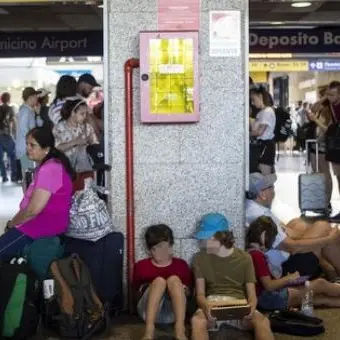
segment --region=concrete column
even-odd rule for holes
[[[135,112],[134,123],[135,154],[136,238],[136,250],[138,258],[145,256],[143,237],[146,227],[155,223],[166,223],[173,229],[176,238],[175,247],[175,254],[189,260],[197,248],[197,242],[192,237],[198,221],[203,214],[217,211],[225,214],[231,221],[238,244],[243,246],[244,228],[245,155],[247,132],[246,123],[248,95],[246,91],[248,79],[245,62],[248,51],[247,31],[248,27],[248,0],[202,0],[201,11],[200,44],[200,73],[201,91],[200,95],[201,119],[198,124],[141,125],[140,120],[140,110],[139,71],[135,70],[134,83]],[[157,0],[109,0],[109,97],[107,101],[109,108],[109,149],[113,168],[111,179],[111,204],[114,223],[117,228],[125,233],[126,222],[125,213],[125,183],[124,78],[123,67],[126,60],[132,57],[139,57],[139,32],[146,30],[157,30]],[[209,14],[210,10],[241,10],[242,41],[240,57],[224,58],[214,58],[209,56]]]

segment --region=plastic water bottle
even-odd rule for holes
[[[310,285],[310,281],[306,281],[305,284],[305,295],[303,301],[302,300],[301,311],[302,313],[307,316],[313,316],[314,307],[313,306],[313,291]]]

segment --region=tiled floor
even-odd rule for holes
[[[98,336],[94,339],[103,340],[140,340],[143,335],[144,326],[136,317],[120,317],[114,321],[112,326],[107,335]],[[309,339],[332,340],[336,340],[340,339],[339,335],[340,331],[339,321],[340,315],[339,310],[321,309],[316,311],[316,316],[324,320],[324,324],[326,331],[321,335],[312,337],[308,337]],[[238,331],[233,331],[225,329],[224,331],[218,333],[212,333],[209,340],[248,340],[252,339],[250,334]],[[164,330],[157,330],[157,340],[171,340],[176,339],[171,336],[171,329],[168,329],[168,333]],[[298,340],[303,338],[298,336],[294,336],[275,333],[275,340]],[[59,338],[45,332],[35,338],[34,340],[59,340]]]

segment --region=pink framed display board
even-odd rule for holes
[[[141,122],[146,123],[163,123],[170,122],[174,123],[195,122],[199,121],[199,83],[198,60],[198,32],[194,31],[173,32],[167,31],[159,31],[155,32],[140,32],[140,58],[141,90]]]

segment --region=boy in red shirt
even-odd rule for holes
[[[304,284],[305,280],[301,280],[299,271],[279,278],[274,278],[270,271],[265,252],[271,248],[277,234],[277,229],[276,225],[270,217],[265,216],[261,216],[251,223],[248,230],[246,240],[248,251],[252,258],[255,270],[255,274],[257,279],[256,290],[258,298],[258,307],[265,310],[283,310],[292,307],[300,307],[305,294],[305,288]],[[340,307],[340,284],[336,283],[331,283],[321,278],[310,281],[310,286],[314,292],[313,304],[317,306]]]
[[[146,323],[145,333],[143,339],[148,340],[154,339],[155,324],[168,324],[175,323],[175,337],[179,340],[186,340],[185,331],[186,297],[192,284],[192,274],[187,263],[184,260],[174,257],[172,248],[174,243],[173,232],[167,225],[162,224],[150,226],[145,233],[145,239],[147,248],[150,253],[150,257],[137,262],[134,269],[134,287],[139,296],[137,308],[138,314]]]

